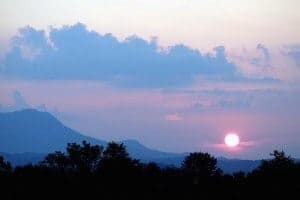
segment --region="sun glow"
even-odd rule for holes
[[[224,140],[225,144],[229,147],[235,147],[239,145],[240,141],[240,139],[238,135],[234,133],[229,133],[225,136]]]

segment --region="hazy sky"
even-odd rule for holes
[[[168,151],[180,152],[201,150],[224,156],[248,158],[266,157],[274,148],[285,149],[291,154],[300,157],[299,145],[300,141],[300,111],[298,103],[300,102],[300,1],[296,0],[167,0],[162,1],[154,0],[89,0],[85,1],[1,0],[0,8],[0,111],[7,111],[30,107],[51,112],[67,125],[88,135],[107,140],[118,139],[136,139],[150,147]],[[224,134],[231,131],[237,132],[241,138],[241,146],[233,150],[222,146]]]
[[[1,41],[6,40],[10,37],[15,34],[17,29],[26,25],[30,25],[36,28],[47,28],[50,26],[58,26],[80,22],[85,23],[88,27],[101,33],[105,33],[109,32],[121,38],[135,34],[147,39],[156,35],[162,45],[168,45],[181,42],[196,48],[203,49],[208,51],[217,45],[225,45],[229,47],[239,47],[243,45],[250,47],[255,47],[257,43],[262,43],[268,46],[273,45],[288,45],[300,42],[300,15],[299,11],[300,3],[298,0],[183,0],[166,0],[162,1],[156,0],[88,0],[84,1],[78,0],[53,0],[49,1],[45,0],[2,0],[0,4],[0,13]]]

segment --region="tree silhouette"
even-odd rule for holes
[[[247,177],[248,184],[250,182],[249,188],[261,194],[261,198],[270,199],[293,199],[291,198],[299,193],[299,186],[300,170],[299,166],[291,156],[287,156],[284,151],[275,150],[270,154],[272,157],[272,159],[262,161],[260,166],[256,169],[251,172]],[[270,191],[266,193],[266,187]]]
[[[197,184],[201,178],[206,178],[214,175],[219,171],[217,168],[217,159],[207,153],[197,152],[193,152],[195,153],[190,153],[184,160],[182,164],[182,168],[185,174],[193,177],[193,180],[194,184]]]
[[[282,151],[275,150],[271,155],[272,159],[264,160],[258,168],[251,173],[239,172],[231,174],[223,174],[217,166],[217,159],[207,153],[197,152],[189,154],[184,160],[181,167],[163,167],[153,162],[142,164],[137,160],[130,157],[123,143],[109,142],[105,149],[97,145],[93,146],[85,141],[81,144],[71,143],[67,145],[66,152],[57,151],[47,155],[42,163],[35,165],[18,166],[12,170],[10,164],[0,156],[0,177],[1,199],[41,199],[54,199],[58,197],[68,199],[89,199],[95,196],[100,196],[105,199],[157,199],[161,198],[168,199],[277,199],[292,199],[299,194],[300,164]]]
[[[60,151],[57,151],[53,153],[48,154],[45,158],[41,163],[41,165],[52,169],[66,170],[70,170],[74,172],[89,173],[96,171],[97,168],[100,160],[102,156],[103,147],[96,145],[93,146],[88,143],[84,141],[83,140],[82,145],[74,143],[70,143],[68,144],[66,149],[67,153],[66,154]]]
[[[194,152],[196,153],[190,153],[189,156],[185,157],[185,158],[182,165],[183,170],[184,170],[189,173],[196,175],[206,176],[210,176],[214,175],[217,171],[217,159],[210,155],[211,154],[199,152]]]
[[[41,165],[52,169],[57,169],[63,171],[61,170],[66,170],[68,167],[69,162],[67,157],[63,152],[59,151],[55,151],[54,153],[51,153],[46,156],[44,160],[44,161],[41,162]]]
[[[7,161],[6,162],[2,156],[0,156],[0,173],[6,173],[11,172],[12,168],[11,164]]]
[[[233,179],[236,184],[241,184],[245,183],[246,179],[246,173],[242,171],[238,171],[238,172],[233,173]]]
[[[78,144],[74,143],[69,143],[67,147],[67,154],[70,166],[76,171],[85,172],[92,172],[96,170],[99,162],[102,156],[103,147],[96,145],[93,146],[85,141],[82,141],[82,146]]]
[[[160,175],[161,171],[160,167],[154,162],[151,162],[145,165],[143,170],[146,175],[149,176],[156,176]]]
[[[294,159],[289,156],[286,155],[284,151],[282,151],[274,150],[273,153],[269,154],[274,158],[270,160],[263,160],[261,164],[258,168],[257,171],[267,174],[272,174],[281,173],[286,171],[291,170],[296,167],[296,163]]]
[[[123,143],[111,142],[110,141],[107,145],[107,146],[103,153],[103,159],[116,160],[129,160],[130,158],[125,146]]]
[[[121,175],[130,174],[134,168],[139,167],[140,165],[139,161],[134,159],[130,158],[125,146],[123,143],[112,142],[108,142],[106,149],[103,152],[103,156],[99,164],[99,168],[100,173],[108,175],[113,175],[111,174],[117,175]]]

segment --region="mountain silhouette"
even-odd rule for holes
[[[38,153],[47,153],[52,152],[56,150],[64,150],[67,143],[72,142],[80,142],[86,140],[94,144],[99,144],[103,145],[106,143],[104,141],[95,139],[91,137],[85,136],[65,126],[58,120],[53,116],[46,112],[42,112],[32,109],[26,109],[24,110],[4,113],[0,113],[0,152],[17,153],[31,152]]]
[[[87,136],[67,127],[52,115],[47,112],[43,112],[32,109],[27,109],[19,111],[0,113],[0,154],[2,155],[14,165],[22,165],[30,163],[37,163],[43,159],[46,154],[59,150],[64,151],[67,144],[73,142],[80,143],[84,140],[91,143],[105,146],[107,143],[106,141]],[[132,158],[139,159],[143,162],[155,162],[162,166],[169,166],[171,165],[179,167],[187,153],[172,153],[155,150],[146,147],[137,141],[135,140],[122,140]],[[241,170],[248,172],[257,167],[261,161],[257,160],[250,160],[228,159],[222,157],[218,159],[218,166],[228,173],[230,173]]]
[[[102,140],[86,136],[72,129],[65,126],[61,122],[48,112],[43,112],[32,109],[26,109],[18,111],[4,113],[0,113],[0,152],[17,154],[29,152],[33,153],[44,154],[59,150],[63,151],[68,143],[75,142],[80,143],[84,140],[91,143],[105,146],[107,142]],[[123,141],[130,155],[135,158],[140,159],[143,161],[149,161],[155,158],[163,158],[174,157],[180,155],[175,153],[168,153],[150,149],[144,146],[137,141],[133,140],[125,140]]]

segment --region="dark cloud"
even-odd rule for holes
[[[257,67],[264,68],[266,70],[272,68],[271,64],[270,63],[271,60],[270,57],[269,49],[267,48],[262,44],[258,44],[256,48],[256,49],[262,53],[262,56],[253,57],[251,60],[251,64],[255,65],[253,66],[259,66]]]
[[[267,48],[262,44],[258,44],[257,46],[257,50],[261,50],[264,56],[264,60],[267,62],[271,61],[270,60],[270,56],[268,48]]]
[[[136,36],[127,37],[124,41],[119,41],[111,34],[100,35],[100,34],[86,29],[85,25],[79,23],[72,26],[64,26],[61,28],[52,28],[49,34],[49,38],[45,38],[45,31],[26,27],[19,30],[19,34],[12,39],[12,49],[6,56],[2,64],[4,67],[1,73],[10,76],[14,76],[31,79],[65,79],[98,80],[105,81],[123,86],[136,87],[158,87],[175,86],[189,84],[198,76],[210,79],[224,80],[225,79],[235,80],[239,77],[236,71],[236,67],[226,59],[224,47],[215,47],[215,56],[208,54],[203,55],[198,51],[184,45],[177,45],[169,47],[167,51],[158,51],[159,47],[155,39],[149,42]]]

